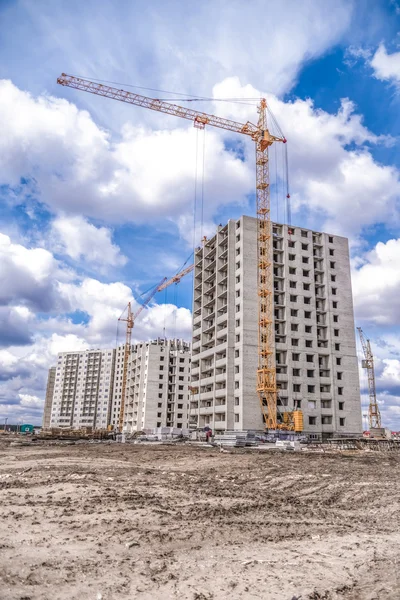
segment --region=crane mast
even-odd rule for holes
[[[118,321],[126,322],[126,334],[124,350],[123,375],[122,378],[121,403],[118,421],[120,432],[123,428],[125,407],[128,361],[131,350],[131,340],[133,327],[136,320],[142,311],[149,303],[155,295],[157,293],[165,289],[173,283],[178,284],[183,277],[191,272],[194,268],[194,263],[181,271],[169,279],[165,277],[151,291],[135,313],[133,315],[131,308],[131,302],[128,303],[127,308],[123,311],[127,310],[127,317],[119,317]]]
[[[258,287],[258,354],[257,389],[264,420],[268,429],[277,429],[277,393],[274,348],[273,309],[273,281],[271,235],[269,167],[269,148],[273,141],[262,138],[256,142],[256,194],[257,216],[257,251],[258,263],[257,267]],[[260,131],[267,131],[266,101],[262,98],[259,109],[258,127]]]
[[[283,136],[272,135],[268,129],[267,114],[267,103],[265,99],[261,99],[258,109],[259,116],[257,125],[250,122],[240,123],[153,98],[144,96],[63,73],[57,80],[58,84],[139,106],[192,121],[195,127],[202,129],[207,125],[248,136],[256,143],[256,190],[257,234],[257,284],[258,306],[258,364],[256,378],[256,387],[265,424],[268,429],[279,429],[277,414],[277,394],[275,356],[275,344],[273,318],[273,271],[272,260],[269,163],[269,147],[275,142],[287,143]],[[295,419],[293,427],[296,431],[302,430],[302,415],[300,419]],[[301,411],[295,411],[292,415],[301,415]]]
[[[362,367],[367,369],[369,394],[369,407],[368,412],[370,429],[381,428],[381,416],[376,397],[375,375],[374,370],[374,362],[373,355],[369,339],[366,338],[361,327],[357,327],[359,334],[363,351],[364,357],[362,361]]]

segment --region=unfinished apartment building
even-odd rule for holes
[[[115,429],[119,429],[119,420],[122,398],[123,371],[124,367],[125,345],[121,345],[116,348],[115,353],[115,365],[113,375],[112,394],[110,412],[110,420],[109,424],[113,426]]]
[[[128,364],[127,391],[127,397],[125,409],[124,429],[129,432],[133,432],[156,427],[171,427],[179,429],[188,429],[188,419],[190,368],[191,355],[190,350],[190,344],[179,339],[166,340],[162,338],[152,341],[133,345]]]
[[[56,374],[56,367],[51,367],[48,372],[48,376],[47,383],[45,400],[43,416],[42,422],[42,426],[45,430],[50,427],[51,414],[52,408],[54,389]]]
[[[354,326],[348,244],[347,238],[273,223],[274,316],[277,384],[279,389],[278,406],[280,411],[293,410],[295,403],[304,413],[304,430],[311,438],[320,439],[335,435],[358,435],[362,431],[359,381]],[[191,397],[189,418],[191,427],[209,426],[214,430],[262,430],[264,426],[256,389],[258,313],[257,292],[257,219],[244,216],[218,228],[216,235],[195,252],[192,367],[192,386],[198,391]]]
[[[113,383],[114,367],[116,350],[92,350],[60,353],[55,371],[54,386],[51,408],[50,427],[66,427],[79,428],[83,427],[106,428],[110,419],[110,409],[113,390]]]

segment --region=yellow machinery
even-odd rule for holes
[[[365,338],[364,333],[360,327],[357,328],[360,338],[364,355],[364,359],[362,361],[362,367],[367,370],[368,377],[369,399],[369,409],[368,413],[369,417],[369,426],[370,430],[375,429],[381,429],[381,416],[376,397],[375,377],[374,370],[374,361],[370,343],[370,340]]]
[[[257,238],[258,246],[257,268],[258,278],[257,283],[258,305],[258,360],[256,389],[259,397],[263,418],[267,429],[272,430],[282,428],[277,419],[277,392],[275,358],[275,345],[273,317],[273,285],[272,240],[270,205],[269,148],[275,142],[287,143],[283,135],[276,136],[271,134],[268,128],[266,99],[261,99],[258,109],[258,120],[257,125],[250,122],[240,123],[156,99],[137,94],[63,73],[57,80],[58,84],[171,115],[192,121],[195,127],[201,129],[208,125],[250,137],[255,142],[256,158],[256,208],[258,224]],[[299,426],[300,418],[296,416],[296,421]],[[294,413],[289,419],[294,419]]]

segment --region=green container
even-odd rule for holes
[[[34,426],[30,424],[22,424],[20,428],[20,432],[23,433],[33,433],[34,430]]]

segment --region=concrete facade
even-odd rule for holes
[[[153,341],[134,345],[128,362],[127,399],[125,410],[125,424],[124,429],[129,432],[133,432],[156,427],[172,427],[186,430],[188,426],[189,388],[190,376],[190,362],[191,358],[190,345],[182,340],[172,340],[158,339]]]
[[[274,317],[277,382],[279,390],[278,406],[281,411],[293,409],[295,400],[304,412],[304,431],[312,438],[319,439],[335,435],[358,435],[362,432],[360,395],[351,286],[348,242],[346,238],[273,223]],[[257,219],[244,216],[218,228],[217,234],[195,253],[192,368],[192,386],[199,388],[190,401],[190,427],[210,425],[216,431],[228,430],[264,429],[256,388],[258,312],[257,293]]]
[[[115,351],[115,366],[113,376],[112,395],[110,413],[110,423],[115,429],[119,429],[119,419],[122,397],[123,370],[124,366],[124,359],[125,345],[120,345]]]
[[[47,382],[46,393],[42,423],[42,428],[49,428],[50,424],[52,408],[53,400],[54,389],[56,374],[56,367],[51,367],[48,372],[48,377]]]
[[[105,350],[90,350],[78,352],[68,352],[59,354],[56,368],[50,427],[66,427],[79,428],[83,427],[106,428],[110,421],[110,409],[112,397],[116,350],[112,349]]]

